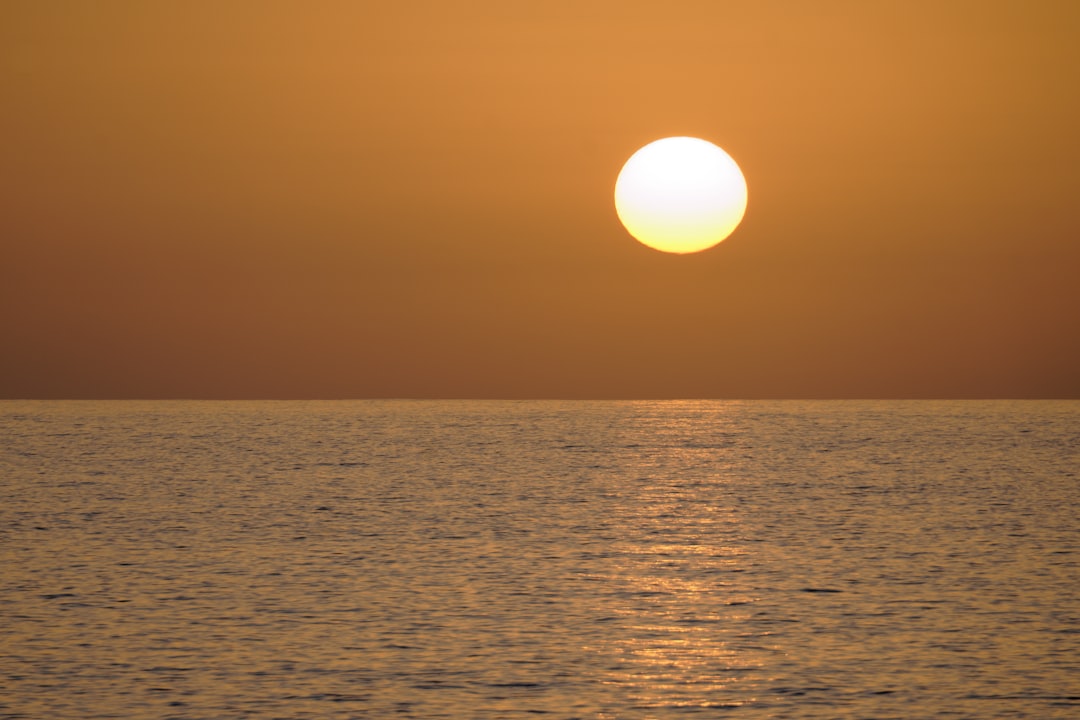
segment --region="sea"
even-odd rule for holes
[[[418,718],[490,719],[845,718],[1080,718],[1080,401],[392,401],[320,402],[0,401],[0,718],[65,719]]]

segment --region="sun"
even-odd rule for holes
[[[714,246],[728,237],[741,222],[747,206],[747,185],[740,168],[724,150],[708,141],[691,137],[670,137],[655,141],[641,148],[628,159],[617,178],[614,195],[616,211],[621,222],[632,236],[645,245],[664,252],[684,254],[698,252]]]

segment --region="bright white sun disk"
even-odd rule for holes
[[[741,221],[746,210],[747,190],[745,178],[735,161],[722,149],[707,141],[689,137],[670,137],[648,144],[632,155],[619,174],[615,188],[615,206],[620,220],[632,236],[649,247],[670,253],[693,253],[712,247],[729,236]]]

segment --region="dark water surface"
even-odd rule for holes
[[[458,402],[381,401],[316,403],[64,402],[0,402],[0,718],[1031,718],[1080,717],[1080,586],[1077,511],[1080,489],[1080,402]]]

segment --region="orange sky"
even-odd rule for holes
[[[0,5],[0,328],[0,397],[331,398],[398,397],[726,398],[733,397],[1080,397],[1080,3],[1065,1],[769,2],[587,0],[439,2],[109,2],[10,0]],[[626,158],[644,143],[668,135],[698,135],[727,149],[747,174],[751,201],[743,224],[729,240],[703,254],[672,257],[640,246],[621,229],[611,201],[615,177]]]

